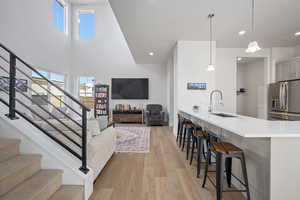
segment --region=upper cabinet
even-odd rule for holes
[[[276,81],[282,81],[287,80],[300,79],[300,58],[295,58],[293,59],[276,63]]]

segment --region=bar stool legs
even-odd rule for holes
[[[179,143],[179,147],[181,147],[183,142],[183,137],[185,133],[186,129],[186,125],[183,121],[182,123],[180,133]]]
[[[178,124],[177,133],[176,142],[180,141],[179,140],[181,129],[182,125],[180,124],[182,123],[180,115],[178,113]]]
[[[233,145],[229,143],[217,142],[213,142],[212,147],[213,145],[213,148],[208,150],[205,168],[205,173],[203,182],[202,187],[205,187],[206,182],[207,178],[210,180],[208,176],[208,166],[209,164],[208,159],[211,155],[211,150],[212,152],[213,150],[216,155],[216,184],[217,200],[221,200],[222,198],[222,193],[225,192],[246,192],[247,196],[247,199],[250,200],[250,194],[247,174],[245,158],[243,151]],[[236,158],[240,160],[243,174],[243,178],[244,180],[242,181],[237,177],[233,175],[231,171],[232,169],[232,158]],[[227,182],[229,189],[231,186],[231,177],[233,177],[237,179],[237,180],[246,188],[242,190],[236,189],[238,190],[224,190],[224,172],[226,168],[226,176]]]
[[[223,187],[224,181],[224,174],[225,166],[221,163],[225,163],[225,160],[221,153],[217,153],[216,158],[216,186],[217,196],[217,200],[221,200],[222,198]]]
[[[209,164],[208,160],[211,156],[211,151],[212,150],[208,149],[207,156],[207,160],[205,166],[205,171],[202,187],[204,188],[206,183],[208,172],[208,168]]]
[[[246,163],[244,153],[242,153],[241,162],[244,179],[246,184],[245,185],[247,192],[246,191],[247,195],[247,199],[250,200],[250,195],[249,186],[247,172]]]
[[[226,158],[225,160],[226,176],[228,187],[231,187],[231,177],[232,173],[231,175],[232,169],[232,158]]]
[[[196,136],[193,135],[192,138],[192,147],[190,161],[190,165],[192,165],[193,158],[194,154],[195,145],[197,145],[197,140]]]
[[[187,134],[187,147],[186,156],[186,160],[188,160],[189,156],[190,147],[190,143],[193,133],[193,128],[189,128]]]
[[[201,163],[203,150],[203,139],[204,141],[203,137],[197,137],[197,178],[201,177],[200,176]]]
[[[182,148],[182,152],[184,150],[186,137],[187,129],[187,127],[185,123],[184,133],[183,131],[183,137],[182,135],[180,145]],[[182,143],[182,147],[181,145]]]

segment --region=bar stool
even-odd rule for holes
[[[187,156],[189,153],[190,140],[191,136],[192,132],[193,132],[194,126],[192,122],[188,120],[185,120],[185,124],[184,122],[185,127],[183,135],[182,151],[184,150],[185,144],[186,142],[187,144]]]
[[[200,174],[201,165],[202,155],[202,153],[205,158],[204,147],[204,141],[208,141],[207,140],[208,135],[206,131],[203,131],[201,127],[195,128],[192,136],[192,150],[190,160],[190,165],[191,165],[193,160],[194,154],[195,144],[197,148],[197,178],[199,178]]]
[[[210,144],[208,153],[207,157],[210,157],[212,151],[213,152],[214,152],[216,156],[216,185],[215,185],[217,193],[217,200],[221,200],[222,198],[222,192],[246,192],[247,194],[247,199],[250,200],[250,194],[248,181],[246,165],[245,158],[243,151],[239,148],[230,143],[221,142],[217,142],[215,141]],[[223,190],[224,182],[224,171],[226,168],[226,174],[227,182],[229,189],[231,186],[231,177],[233,177],[239,181],[245,188],[244,190]],[[232,167],[232,158],[236,158],[240,160],[243,174],[244,182],[237,177],[231,172],[232,170],[231,165]],[[213,184],[213,182],[208,175],[208,165],[209,163],[207,159],[205,170],[205,174],[202,187],[205,187],[207,177]],[[214,171],[209,171],[212,172]]]
[[[177,113],[178,119],[178,124],[177,133],[176,142],[178,142],[180,137],[181,137],[181,131],[183,123],[182,118],[179,113],[178,115]]]
[[[185,140],[187,129],[187,125],[192,123],[188,120],[182,117],[181,119],[182,119],[181,129],[179,135],[179,147],[185,146],[184,145]]]

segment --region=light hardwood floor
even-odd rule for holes
[[[176,143],[176,138],[172,135],[171,130],[167,127],[151,127],[151,142],[150,153],[118,153],[114,155],[100,175],[95,184],[94,192],[90,200],[214,200],[216,199],[214,186],[208,181],[206,188],[201,187],[204,171],[201,171],[200,179],[196,179],[196,164],[195,159],[192,167],[185,158],[186,154],[179,149]],[[244,200],[244,197],[239,193],[223,193],[223,200]]]

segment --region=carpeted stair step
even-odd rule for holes
[[[47,200],[60,188],[62,179],[62,175],[63,171],[59,170],[40,170],[40,171],[33,175],[33,176],[22,183],[21,183],[9,192],[0,198],[0,200]]]
[[[17,185],[25,180],[30,177],[41,169],[41,158],[43,158],[39,155],[18,155],[16,156],[11,158],[0,163],[0,196],[4,194],[13,188]]]
[[[9,139],[1,138],[0,141],[0,162],[1,162],[10,158],[18,154],[19,152],[19,150],[20,140],[16,139]]]
[[[59,190],[54,193],[54,195],[48,200],[82,200],[84,199],[83,186],[67,185],[62,185]]]

